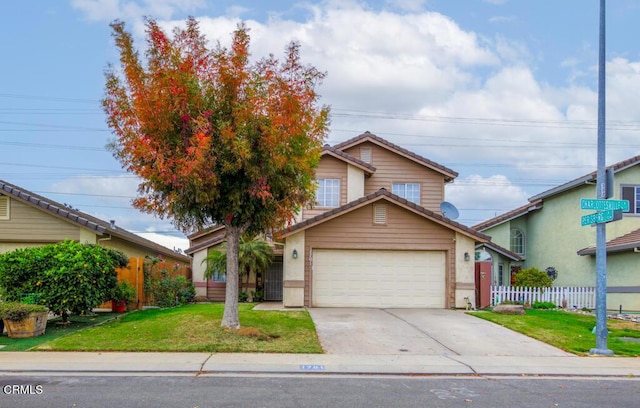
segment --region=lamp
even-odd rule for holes
[[[470,256],[468,252],[465,252],[464,255],[464,259],[465,261],[469,261],[470,260]]]
[[[292,252],[292,257],[293,259],[297,259],[298,257],[298,253],[296,249],[295,248]]]

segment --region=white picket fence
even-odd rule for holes
[[[494,305],[506,300],[513,301],[528,302],[532,304],[537,301],[542,302],[552,302],[561,308],[565,299],[567,308],[584,308],[595,309],[596,305],[595,287],[561,287],[539,288],[526,288],[507,286],[491,286],[491,304]]]

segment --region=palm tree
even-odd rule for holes
[[[273,250],[268,243],[261,239],[254,237],[243,235],[240,240],[239,251],[239,270],[241,281],[244,288],[243,292],[247,294],[251,273],[254,273],[256,277],[256,292],[262,289],[262,274],[267,270],[271,263],[273,256]],[[204,274],[205,278],[211,278],[217,273],[226,273],[226,251],[220,250],[213,250],[201,263],[207,262],[207,267]],[[226,248],[226,243],[222,245],[221,249]]]

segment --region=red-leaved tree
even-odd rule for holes
[[[227,287],[223,326],[237,328],[240,324],[238,316],[238,245],[242,232],[256,233],[283,227],[314,194],[314,172],[328,128],[328,108],[319,104],[315,89],[325,74],[300,62],[298,43],[290,43],[282,62],[271,56],[250,62],[248,27],[238,24],[229,49],[220,45],[210,48],[195,19],[189,18],[185,28],[176,28],[169,37],[152,18],[146,22],[147,46],[142,60],[123,22],[117,21],[111,24],[120,59],[119,70],[109,64],[106,70],[106,95],[103,102],[108,124],[116,137],[110,145],[115,156],[128,171],[142,178],[134,205],[143,211],[170,218],[179,229],[190,231],[214,224],[225,224],[227,237]]]

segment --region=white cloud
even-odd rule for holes
[[[187,238],[170,236],[168,235],[146,232],[148,233],[137,233],[137,235],[149,240],[158,244],[174,250],[179,250],[183,252],[189,247],[189,241]]]
[[[485,178],[479,175],[471,175],[463,179],[458,179],[452,184],[446,185],[446,199],[458,207],[460,211],[460,222],[467,224],[475,224],[527,203],[528,194],[519,186],[513,183],[505,175],[493,175]]]

